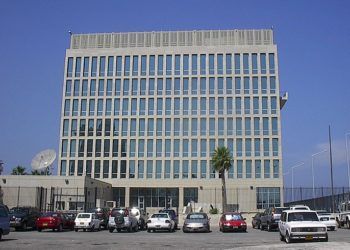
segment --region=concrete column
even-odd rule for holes
[[[129,205],[130,197],[130,187],[125,187],[125,207],[129,207],[130,203]]]
[[[178,210],[179,214],[182,213],[184,205],[183,203],[184,199],[184,189],[183,187],[179,187],[179,212]]]

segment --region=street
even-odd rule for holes
[[[279,232],[270,232],[249,228],[247,233],[241,233],[237,232],[231,233],[220,233],[217,227],[212,227],[212,232],[208,233],[183,233],[181,229],[173,233],[165,232],[149,233],[146,231],[142,231],[131,233],[124,232],[118,233],[110,233],[106,230],[95,232],[80,232],[68,231],[60,232],[44,231],[40,233],[36,231],[17,232],[13,231],[9,235],[5,236],[0,244],[0,249],[65,249],[94,249],[98,248],[105,249],[200,249],[230,249],[234,248],[245,249],[340,249],[350,249],[350,230],[346,229],[339,229],[334,232],[329,232],[329,242],[306,242],[289,244],[279,241]]]

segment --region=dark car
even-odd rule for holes
[[[0,203],[0,241],[2,240],[2,236],[4,235],[8,235],[10,232],[10,218],[8,213],[8,209],[5,205],[1,205]]]
[[[168,213],[170,217],[175,223],[175,230],[179,229],[178,228],[178,216],[175,210],[173,209],[163,209],[158,212],[160,213]]]
[[[39,232],[40,232],[44,229],[51,229],[54,231],[56,230],[60,232],[64,229],[74,230],[74,221],[73,221],[65,214],[58,212],[45,212],[41,217],[37,219],[36,223],[36,227]]]
[[[267,229],[267,231],[271,231],[278,228],[278,223],[279,223],[282,212],[282,211],[290,209],[287,207],[272,207],[267,209],[266,209],[260,218],[261,222],[260,227],[261,230]]]
[[[247,224],[246,224],[245,220],[240,213],[232,212],[227,212],[222,215],[219,222],[219,230],[223,232],[230,231],[239,231],[246,232],[247,228]]]
[[[110,209],[108,208],[92,208],[87,210],[88,213],[95,213],[97,217],[101,222],[100,226],[101,225],[104,229],[106,229],[108,228],[108,221]]]
[[[260,229],[261,223],[261,217],[262,213],[258,213],[253,217],[252,218],[252,227],[255,228]]]
[[[36,224],[36,220],[40,217],[40,212],[37,208],[33,207],[15,207],[11,209],[10,209],[9,213],[10,217],[10,226],[15,228],[15,230],[21,230],[19,229],[26,230],[30,227],[31,228],[35,228]]]

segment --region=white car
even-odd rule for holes
[[[170,232],[176,231],[175,230],[175,223],[171,218],[168,213],[156,213],[152,215],[147,222],[147,231],[150,232],[153,230],[154,233],[157,230],[167,230]]]
[[[293,210],[310,210],[310,208],[308,206],[304,205],[296,205],[292,206],[288,209]]]
[[[318,217],[321,223],[322,222],[327,228],[327,229],[332,231],[336,230],[337,226],[336,216],[330,213],[318,213]]]
[[[286,243],[290,243],[296,240],[317,240],[328,241],[327,227],[319,221],[316,211],[306,210],[286,210],[282,212],[280,221],[279,222],[279,229],[281,242],[285,239]]]
[[[75,220],[75,224],[74,228],[77,233],[79,229],[83,229],[83,231],[86,231],[87,229],[91,231],[98,230],[100,230],[100,224],[101,222],[97,217],[95,213],[79,213],[76,218]]]

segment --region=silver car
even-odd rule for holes
[[[186,217],[183,227],[183,232],[210,232],[210,217],[209,219],[206,213],[189,213]]]

